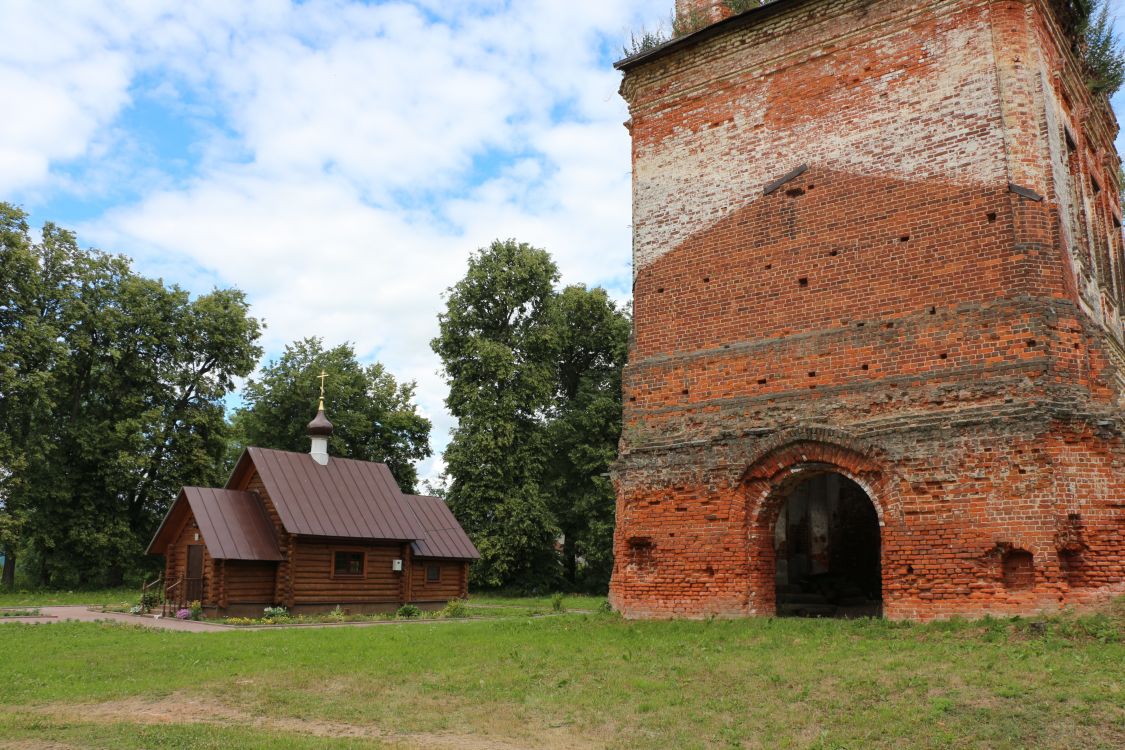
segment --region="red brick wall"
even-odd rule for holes
[[[697,19],[718,20],[731,15],[731,11],[722,0],[675,0],[675,14],[683,22]]]
[[[634,164],[635,336],[625,377],[625,424],[616,476],[619,498],[612,601],[630,617],[774,612],[772,528],[788,488],[813,472],[838,471],[866,488],[882,519],[884,608],[887,616],[916,618],[1045,609],[1097,599],[1125,589],[1125,448],[1122,443],[1122,270],[1113,114],[1087,92],[1050,8],[1037,0],[876,0],[781,0],[770,14],[751,14],[718,36],[627,68],[622,90],[630,106]],[[764,186],[800,165],[806,170],[767,195]]]

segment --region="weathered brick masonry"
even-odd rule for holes
[[[879,514],[883,612],[897,619],[1030,611],[1087,603],[1125,590],[1125,449],[1122,249],[1115,120],[1105,101],[1086,90],[1061,8],[1048,0],[779,0],[619,64],[631,115],[634,179],[635,334],[625,380],[625,425],[617,470],[618,514],[611,602],[629,617],[774,614],[778,517],[792,488],[815,475],[837,473],[859,484]],[[717,1],[680,0],[680,13],[696,5],[716,20],[729,15]]]

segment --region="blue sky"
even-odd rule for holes
[[[435,422],[434,451],[444,448],[451,421],[441,405],[446,391],[428,343],[435,333],[442,292],[462,275],[468,253],[498,237],[514,237],[551,250],[566,281],[602,285],[623,301],[630,289],[630,150],[614,62],[630,30],[667,23],[673,0],[484,0],[385,2],[342,0],[207,0],[163,4],[146,0],[0,0],[0,92],[16,107],[0,120],[0,199],[23,205],[36,225],[47,219],[77,230],[82,243],[130,255],[139,271],[203,292],[217,285],[243,288],[268,326],[263,344],[272,356],[296,338],[319,334],[331,345],[350,340],[364,358],[379,358],[399,378],[417,381],[420,407]],[[424,477],[441,471],[438,457],[420,468]],[[1110,0],[1114,14],[1125,8],[1125,0]]]

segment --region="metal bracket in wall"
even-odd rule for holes
[[[769,195],[777,190],[791,180],[805,173],[808,169],[808,164],[802,164],[781,177],[767,184],[763,189],[763,195]]]
[[[1043,200],[1043,196],[1040,195],[1033,190],[1012,183],[1008,183],[1008,187],[1009,191],[1016,194],[1033,201],[1040,202]]]

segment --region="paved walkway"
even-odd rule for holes
[[[360,627],[425,624],[451,624],[485,620],[500,621],[511,619],[525,619],[528,615],[514,615],[510,617],[438,619],[377,620],[335,623],[299,623],[240,626],[201,621],[179,620],[173,617],[160,617],[133,615],[116,612],[103,612],[87,605],[23,607],[27,609],[39,609],[39,617],[0,617],[0,624],[14,622],[37,624],[55,623],[68,620],[88,622],[111,621],[157,629],[191,632],[216,632],[238,630],[247,630]],[[585,613],[587,610],[570,610],[560,613],[546,613],[530,616],[537,618],[558,616],[564,614]],[[492,608],[503,609],[503,605],[492,605]]]
[[[42,624],[71,620],[88,622],[103,621],[112,621],[160,629],[194,632],[214,632],[232,629],[232,626],[196,621],[184,621],[173,618],[130,615],[125,613],[95,611],[86,605],[27,607],[38,609],[40,613],[39,617],[0,618],[0,623],[15,622]]]

